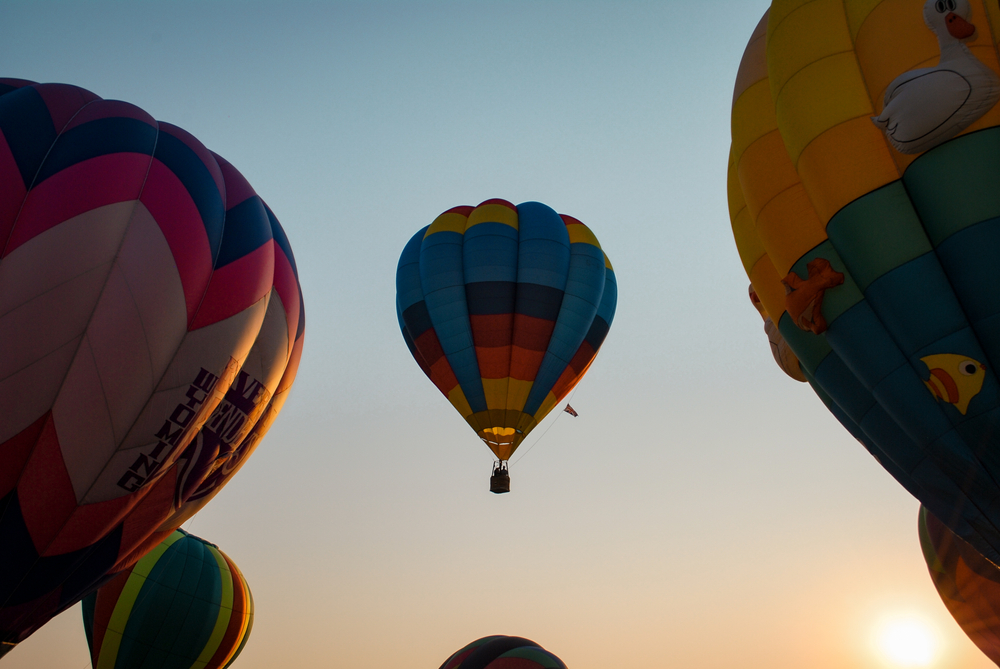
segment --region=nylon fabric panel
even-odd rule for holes
[[[469,318],[464,282],[463,263],[463,234],[446,229],[435,231],[433,223],[421,245],[420,254],[420,279],[428,314],[443,352],[472,411],[479,412],[488,410],[482,387]]]

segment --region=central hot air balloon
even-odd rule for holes
[[[729,189],[732,228],[739,254],[756,294],[798,359],[803,374],[832,413],[900,483],[955,532],[993,562],[1000,563],[1000,199],[1000,64],[997,57],[1000,15],[995,1],[788,0],[774,3],[755,30],[740,65],[733,97]]]
[[[103,99],[79,87],[0,79],[0,488],[0,654],[136,560],[215,493],[253,449],[284,399],[298,364],[304,328],[301,294],[291,249],[276,217],[235,168],[186,132],[124,102]]]
[[[510,491],[506,462],[534,427],[568,394],[588,369],[604,340],[614,316],[617,294],[614,270],[593,233],[583,223],[534,201],[516,205],[494,198],[474,207],[466,206],[449,209],[413,236],[401,254],[397,271],[397,313],[403,337],[418,365],[497,457],[491,485],[492,492]]]

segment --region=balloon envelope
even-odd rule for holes
[[[978,0],[941,3],[795,0],[773,4],[753,34],[740,67],[733,98],[729,188],[730,216],[740,258],[757,294],[798,359],[804,375],[833,414],[911,493],[986,557],[1000,563],[1000,405],[1000,197],[1000,113],[993,90],[1000,91],[996,16]],[[932,127],[920,125],[945,103],[956,105]],[[926,139],[902,147],[900,132],[918,133]]]
[[[230,558],[213,544],[178,529],[136,564],[82,600],[84,625],[94,669],[222,669],[230,665],[243,649],[250,635],[254,612],[253,599],[243,575]]]
[[[489,200],[476,207],[457,207],[439,215],[432,224],[417,232],[402,251],[397,270],[397,312],[403,337],[419,366],[500,460],[507,460],[533,428],[572,390],[594,359],[613,320],[617,297],[616,275],[593,233],[581,222],[534,201],[515,206],[505,200]]]
[[[78,87],[0,79],[0,416],[0,638],[8,648],[156,544],[149,537],[167,524],[206,483],[227,463],[242,459],[240,450],[281,393],[287,370],[296,366],[304,329],[301,295],[291,249],[277,219],[238,171],[182,129],[160,122],[129,103],[103,99]]]
[[[922,506],[919,515],[919,534],[921,546],[932,580],[942,600],[956,621],[973,642],[993,661],[1000,666],[1000,568],[987,560],[968,544],[956,536],[939,520]]]
[[[477,640],[457,651],[442,665],[439,669],[566,669],[566,665],[557,657],[539,646],[535,642],[519,637],[498,635],[485,637]]]

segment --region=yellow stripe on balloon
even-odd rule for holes
[[[154,566],[160,558],[173,544],[184,536],[181,532],[174,532],[160,543],[134,566],[118,599],[107,626],[98,657],[98,665],[93,669],[114,669],[124,632],[130,615],[141,589]]]
[[[601,248],[600,244],[593,232],[585,225],[581,223],[579,224],[574,223],[566,226],[571,244],[582,243],[589,244],[599,249]]]
[[[480,223],[489,222],[499,223],[507,225],[517,230],[518,228],[518,217],[516,209],[500,204],[492,203],[478,206],[470,213],[465,229],[470,228]]]
[[[191,669],[203,669],[216,653],[223,639],[233,612],[234,593],[233,584],[233,576],[230,570],[228,563],[217,548],[209,544],[205,544],[205,548],[207,548],[217,563],[219,570],[222,589],[220,607],[212,633],[195,662],[191,665]]]
[[[473,412],[471,406],[464,394],[460,385],[456,385],[448,394],[448,399],[456,410],[464,417],[467,419],[471,416]]]
[[[431,235],[440,232],[455,232],[463,234],[466,228],[467,221],[467,217],[457,212],[446,212],[437,217],[428,228],[425,234],[425,239]]]

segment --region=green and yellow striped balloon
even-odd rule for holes
[[[222,669],[231,665],[245,645],[251,631],[253,618],[253,598],[242,574],[232,561],[214,545],[178,529],[132,567],[83,600],[83,619],[94,669]]]

